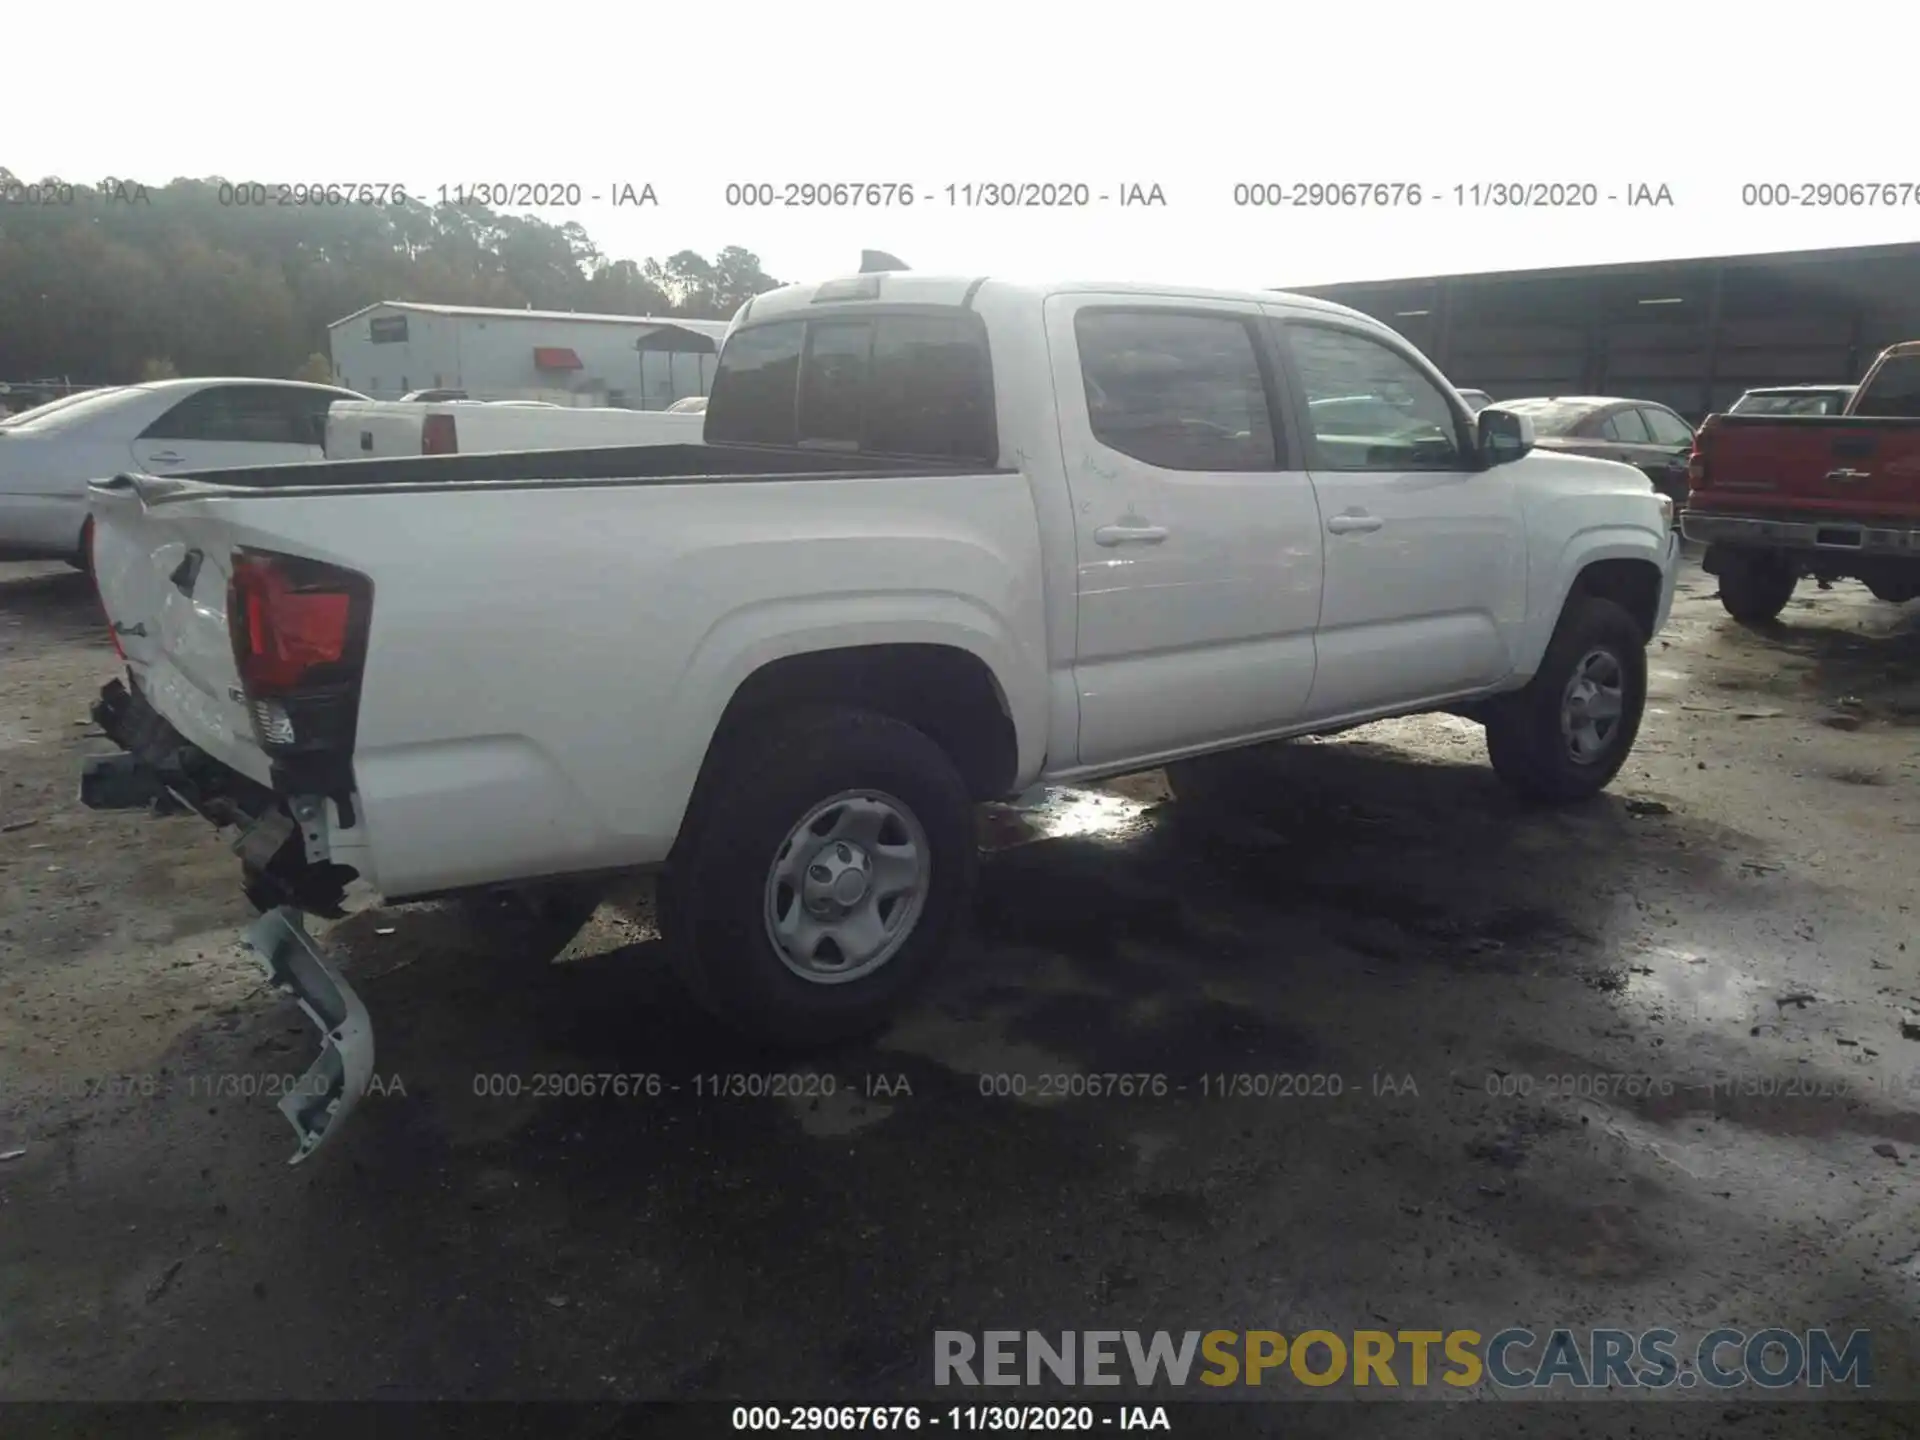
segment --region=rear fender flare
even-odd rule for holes
[[[679,740],[660,778],[663,803],[669,802],[675,826],[682,820],[711,741],[730,702],[748,678],[768,664],[796,656],[859,647],[899,644],[946,646],[970,654],[986,667],[1014,726],[1022,778],[1039,772],[1045,745],[1046,661],[1018,639],[1012,625],[977,600],[950,592],[890,592],[883,596],[839,595],[757,603],[730,612],[707,631],[674,684],[674,693],[685,698],[668,727]]]

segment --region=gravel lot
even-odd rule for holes
[[[261,984],[235,940],[251,917],[224,845],[198,819],[89,814],[72,799],[80,757],[109,748],[84,717],[115,663],[86,580],[59,567],[0,566],[0,1394],[15,1398],[926,1398],[935,1329],[1627,1327],[1871,1328],[1878,1394],[1920,1397],[1920,1028],[1920,937],[1915,935],[1920,606],[1881,606],[1856,587],[1804,591],[1772,634],[1736,628],[1692,570],[1653,658],[1653,697],[1637,753],[1608,796],[1567,813],[1520,810],[1493,780],[1475,727],[1439,718],[1384,725],[1277,753],[1272,807],[1251,823],[1180,812],[1152,776],[982,820],[989,848],[975,926],[928,1003],[872,1045],[812,1060],[833,1096],[714,1098],[700,1077],[791,1068],[718,1035],[677,993],[641,921],[606,911],[558,964],[508,911],[422,906],[358,913],[331,930],[374,1017],[382,1082],[329,1151],[298,1170],[269,1090],[312,1057],[307,1022]],[[658,1096],[538,1097],[539,1075],[657,1074]],[[1164,1074],[1165,1096],[1053,1097],[1046,1076]],[[1321,1095],[1218,1099],[1210,1075],[1321,1075]],[[1707,1411],[1675,1401],[1633,1407],[1642,1434],[1694,1433]],[[1591,1405],[1536,1407],[1527,1434],[1593,1433]],[[1857,1433],[1901,1433],[1899,1417],[1837,1406]],[[1808,1407],[1738,1433],[1811,1434]],[[1459,1406],[1401,1407],[1435,1432]],[[476,1094],[504,1074],[521,1095]]]

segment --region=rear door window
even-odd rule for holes
[[[1673,447],[1691,445],[1694,431],[1680,417],[1666,410],[1648,406],[1641,409],[1640,413],[1656,444]]]
[[[972,315],[883,314],[775,322],[738,331],[727,343],[708,401],[705,437],[709,444],[805,445],[904,457],[997,463],[991,368],[983,330]]]
[[[231,439],[250,444],[298,445],[309,443],[304,436],[309,424],[309,413],[300,393],[288,388],[268,386],[244,386],[231,389],[228,402],[232,431]]]
[[[142,435],[142,439],[221,443],[296,445],[316,443],[304,438],[310,431],[309,409],[299,393],[287,387],[264,385],[215,386],[188,397],[152,423]]]
[[[1652,442],[1646,425],[1637,410],[1626,409],[1617,411],[1603,419],[1600,425],[1600,432],[1605,439],[1624,444],[1647,444]]]
[[[1276,436],[1250,316],[1104,308],[1082,311],[1074,322],[1093,437],[1109,448],[1165,470],[1232,472],[1269,471],[1277,468]]]
[[[232,411],[228,399],[228,387],[213,387],[197,392],[181,401],[149,425],[140,438],[154,440],[217,442],[234,440]]]

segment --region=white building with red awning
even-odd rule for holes
[[[708,393],[727,321],[488,308],[383,300],[330,324],[330,352],[337,383],[377,399],[395,399],[418,391],[457,391],[474,400],[538,400],[557,404],[663,410],[679,399]]]

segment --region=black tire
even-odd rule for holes
[[[1646,700],[1646,637],[1633,617],[1616,602],[1598,597],[1577,595],[1569,600],[1536,674],[1526,687],[1489,705],[1485,729],[1489,757],[1499,778],[1523,798],[1550,803],[1566,803],[1589,798],[1610,783],[1625,763],[1637,735]],[[1598,651],[1611,656],[1617,665],[1622,711],[1593,758],[1583,762],[1575,757],[1561,723],[1564,697],[1579,668]]]
[[[1867,587],[1872,595],[1881,602],[1891,604],[1904,604],[1920,597],[1920,586],[1912,582],[1904,582],[1897,584],[1867,582]]]
[[[1274,788],[1269,767],[1274,750],[1287,742],[1276,741],[1170,762],[1163,771],[1175,801],[1196,811],[1229,814],[1262,807],[1263,800]]]
[[[548,965],[573,941],[599,908],[606,886],[595,881],[561,881],[509,889],[481,891],[461,897],[461,905],[474,920],[502,942],[502,948],[518,962]]]
[[[82,574],[90,575],[92,570],[92,539],[93,523],[90,517],[83,525],[77,547],[73,555],[68,558],[67,563]]]
[[[1719,596],[1724,608],[1731,617],[1744,624],[1762,624],[1776,619],[1791,598],[1798,579],[1791,566],[1776,556],[1764,552],[1744,553],[1738,551],[1727,554],[1721,564]]]
[[[894,718],[866,711],[835,707],[755,726],[713,761],[721,768],[707,785],[659,888],[659,919],[675,968],[699,1004],[729,1027],[756,1040],[790,1048],[826,1045],[874,1032],[905,1006],[938,965],[971,894],[978,853],[973,803],[952,759],[926,734]],[[832,985],[805,979],[789,968],[769,936],[765,920],[769,871],[791,831],[814,807],[848,791],[877,791],[904,804],[927,838],[931,868],[920,912],[900,948],[871,974]]]

